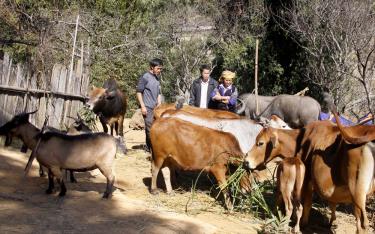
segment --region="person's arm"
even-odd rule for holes
[[[147,114],[147,110],[145,106],[142,94],[145,88],[147,81],[143,76],[141,76],[138,82],[138,84],[136,90],[137,99],[141,107],[141,109],[142,115],[146,116]]]
[[[136,93],[138,101],[141,107],[141,109],[142,115],[146,116],[147,114],[147,110],[144,103],[142,95],[142,93],[138,92]]]
[[[161,95],[160,93],[157,98],[157,105],[158,107],[161,103],[161,98],[162,100]]]
[[[218,88],[216,88],[212,91],[211,95],[211,99],[214,101],[223,101],[227,99],[225,96],[221,96],[219,92]]]
[[[233,106],[236,105],[238,96],[238,92],[236,88],[235,89],[235,90],[232,94],[229,99],[229,104]]]
[[[190,92],[189,103],[189,105],[194,106],[196,97],[195,82],[193,81]]]

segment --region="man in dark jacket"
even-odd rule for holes
[[[191,88],[190,95],[189,105],[191,105],[202,108],[211,108],[213,107],[213,103],[210,97],[210,95],[214,89],[218,86],[218,82],[212,78],[210,77],[211,71],[211,70],[210,66],[206,65],[201,65],[200,70],[201,76],[193,81]]]

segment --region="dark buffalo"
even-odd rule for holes
[[[238,99],[242,102],[242,106],[237,110],[237,114],[241,114],[245,113],[246,118],[255,119],[257,115],[256,114],[256,103],[255,94],[246,93],[241,95],[240,95]],[[258,99],[259,111],[258,115],[260,113],[278,96],[264,96],[258,95]]]
[[[104,132],[108,133],[107,123],[111,128],[111,133],[113,136],[113,126],[118,136],[123,136],[123,126],[124,116],[126,112],[127,101],[125,96],[118,86],[114,79],[110,79],[104,82],[103,88],[93,86],[89,94],[89,99],[86,104],[95,114],[99,116],[100,121],[103,127]]]

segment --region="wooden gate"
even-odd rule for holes
[[[0,126],[11,119],[14,115],[26,111],[38,110],[35,114],[30,116],[30,122],[41,128],[43,124],[45,116],[49,117],[48,125],[61,129],[65,129],[72,121],[68,116],[75,117],[79,109],[82,108],[88,89],[89,82],[88,69],[86,65],[84,67],[83,56],[77,60],[70,76],[67,68],[60,64],[54,64],[52,72],[48,78],[45,74],[32,73],[28,66],[23,64],[13,64],[12,60],[9,55],[5,53],[2,60],[0,58]]]

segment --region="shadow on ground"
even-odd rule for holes
[[[76,173],[78,184],[67,183],[67,195],[61,199],[57,194],[48,195],[44,193],[47,186],[47,178],[37,177],[37,164],[33,165],[32,172],[29,177],[24,177],[24,167],[27,160],[24,156],[17,153],[11,155],[0,153],[0,160],[0,225],[2,233],[16,232],[25,233],[94,233],[197,233],[202,232],[201,227],[191,222],[182,220],[165,218],[155,212],[140,208],[130,202],[126,203],[126,196],[119,194],[108,200],[100,198],[105,189],[105,183],[92,181],[92,175],[88,173]],[[5,149],[0,146],[0,150]]]

